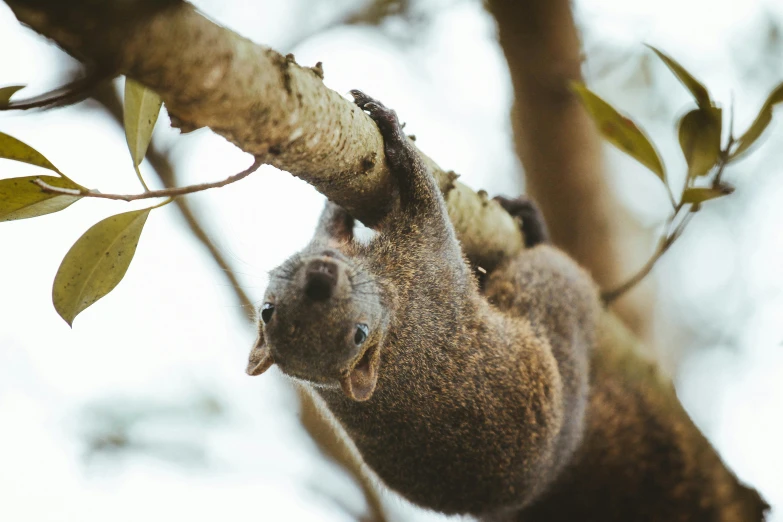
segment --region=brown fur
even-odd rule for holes
[[[274,362],[287,374],[312,384],[355,444],[365,461],[390,488],[417,504],[446,513],[467,513],[493,520],[607,522],[631,520],[745,522],[761,520],[764,504],[755,492],[740,485],[682,411],[670,389],[658,378],[653,365],[640,365],[627,350],[595,351],[597,332],[616,331],[600,326],[609,316],[601,312],[596,288],[589,276],[565,254],[546,244],[532,244],[544,239],[547,232],[530,202],[500,200],[507,209],[522,218],[530,248],[499,266],[484,281],[482,293],[458,243],[439,190],[401,130],[394,113],[357,91],[356,102],[373,116],[385,140],[387,160],[398,181],[400,207],[380,223],[378,236],[365,246],[352,241],[352,219],[336,205],[328,203],[312,245],[273,272],[266,300],[274,312],[266,314],[247,372],[260,374]],[[367,326],[367,341],[361,342],[360,326]],[[607,344],[622,348],[621,339]]]

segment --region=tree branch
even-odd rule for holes
[[[293,58],[254,43],[208,20],[184,1],[168,0],[155,10],[148,8],[135,16],[123,18],[126,2],[5,0],[21,22],[53,40],[71,54],[104,70],[118,71],[151,88],[161,96],[175,125],[185,132],[206,126],[257,158],[305,180],[367,225],[375,223],[397,203],[396,185],[386,165],[382,139],[371,119],[341,95],[324,86],[318,69],[298,66]],[[487,269],[522,248],[522,237],[516,222],[492,200],[484,199],[425,157],[446,195],[450,213],[466,253]]]
[[[536,200],[545,216],[554,242],[589,270],[601,288],[612,288],[624,279],[626,266],[638,266],[643,237],[634,221],[612,195],[603,159],[601,140],[587,114],[569,89],[570,81],[581,81],[582,49],[569,0],[488,0],[486,5],[497,21],[499,42],[507,59],[515,96],[511,117],[516,148],[525,170],[527,192]],[[634,331],[644,337],[649,326],[651,295],[635,293],[621,300],[614,309]]]
[[[103,193],[92,190],[80,190],[63,188],[50,185],[39,179],[33,180],[33,183],[40,187],[44,193],[60,194],[84,197],[108,199],[113,200],[120,200],[128,202],[137,200],[166,197],[173,198],[184,195],[214,188],[218,188],[238,181],[246,177],[257,170],[263,164],[260,159],[256,158],[251,166],[241,172],[231,176],[221,181],[178,187],[174,187],[158,190],[149,190],[145,192],[136,194],[119,194]]]

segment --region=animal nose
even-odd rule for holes
[[[329,299],[332,295],[337,284],[339,273],[337,264],[331,261],[318,259],[309,262],[306,268],[306,272],[305,294],[311,299],[315,301],[323,301]]]

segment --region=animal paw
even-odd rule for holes
[[[351,90],[350,93],[353,96],[355,104],[364,111],[368,112],[370,116],[376,123],[385,139],[392,137],[397,138],[403,138],[402,129],[395,111],[386,107],[379,101],[358,90]]]
[[[511,216],[517,218],[521,222],[520,226],[524,236],[525,246],[529,248],[541,243],[549,242],[549,233],[543,216],[537,205],[531,200],[525,197],[521,197],[512,199],[498,196],[493,199],[498,202]]]

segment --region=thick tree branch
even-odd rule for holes
[[[396,203],[396,187],[385,162],[382,139],[371,119],[340,95],[324,86],[318,68],[303,67],[274,51],[254,43],[206,19],[189,4],[179,1],[162,2],[163,7],[125,19],[119,13],[124,2],[45,2],[26,0],[6,0],[20,21],[53,40],[71,54],[103,70],[118,71],[151,88],[161,96],[174,122],[184,131],[206,126],[261,160],[300,177],[366,224],[374,224]],[[426,158],[447,196],[450,212],[466,252],[484,267],[492,267],[499,259],[522,248],[522,239],[517,224],[494,202],[470,190]]]
[[[488,7],[497,22],[499,40],[508,62],[515,95],[512,119],[516,148],[524,167],[527,190],[542,208],[554,241],[588,269],[602,288],[613,288],[627,278],[626,267],[640,265],[636,247],[642,238],[634,221],[612,195],[603,160],[600,137],[583,108],[569,89],[569,81],[581,81],[582,49],[569,0],[487,0]],[[644,337],[649,324],[651,295],[635,292],[621,300],[615,310],[634,331]]]

